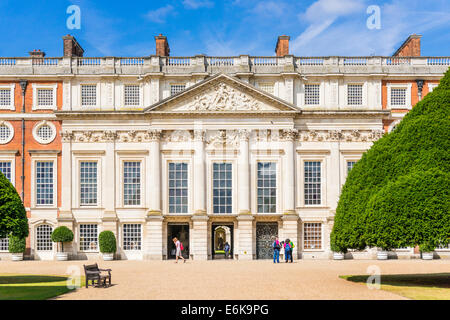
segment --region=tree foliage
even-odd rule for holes
[[[448,190],[450,186],[448,176],[450,169],[450,69],[436,88],[421,101],[407,114],[394,131],[379,139],[362,157],[350,172],[344,185],[338,204],[331,239],[332,250],[346,252],[349,248],[362,249],[368,246],[375,246],[387,249],[398,247],[419,245],[423,248],[434,248],[438,241],[446,242],[450,236],[448,224],[450,218]],[[412,194],[407,194],[399,189],[407,189]],[[423,229],[419,233],[418,225]]]
[[[54,242],[60,243],[62,252],[64,251],[63,246],[64,242],[72,242],[74,237],[72,230],[65,226],[59,226],[52,232],[51,236],[51,240]]]
[[[10,235],[9,238],[8,249],[10,253],[24,253],[24,252],[26,248],[26,239],[12,235]]]
[[[114,233],[111,231],[102,231],[99,235],[99,240],[100,252],[105,253],[114,253],[116,250],[116,239]]]
[[[20,197],[15,188],[5,176],[0,171],[0,238],[8,237],[11,234],[20,238],[25,238],[29,235],[28,221],[25,208]]]

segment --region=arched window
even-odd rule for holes
[[[41,225],[36,228],[36,250],[39,251],[52,251],[53,249],[53,243],[51,239],[51,235],[53,230],[52,226],[45,224]]]

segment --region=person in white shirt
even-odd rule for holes
[[[177,263],[179,258],[181,258],[185,264],[186,261],[185,258],[182,256],[181,243],[177,238],[178,237],[174,237],[173,240],[174,243],[176,248],[176,262],[174,263]]]

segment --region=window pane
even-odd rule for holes
[[[139,224],[124,224],[123,227],[123,249],[126,250],[141,250],[141,225]]]
[[[305,161],[304,164],[304,193],[305,205],[314,205],[321,204],[321,161]]]
[[[257,187],[258,201],[258,213],[276,213],[276,162],[258,162],[257,167],[257,181],[258,189]]]
[[[171,85],[170,87],[171,91],[171,95],[174,95],[184,90],[185,90],[185,84],[174,84],[176,85]]]
[[[79,228],[80,242],[80,250],[83,251],[97,251],[98,241],[98,234],[97,225],[95,224],[81,224]]]
[[[125,85],[124,90],[124,102],[125,106],[139,106],[140,102],[140,86],[138,85]]]
[[[320,85],[318,84],[306,84],[305,87],[305,104],[308,105],[319,105],[320,103]]]
[[[0,171],[11,183],[11,162],[9,161],[4,161],[0,162]]]
[[[391,105],[400,105],[402,106],[406,105],[406,88],[391,88]]]
[[[39,251],[52,251],[53,249],[53,243],[51,239],[51,234],[53,230],[51,226],[49,225],[41,225],[37,227],[36,232],[36,250]]]
[[[37,105],[40,106],[53,106],[53,89],[37,89]]]
[[[188,181],[188,168],[187,163],[169,163],[169,213],[187,213]]]
[[[45,161],[36,162],[36,205],[53,205],[53,162]]]
[[[213,212],[216,213],[232,213],[232,163],[213,163],[213,201],[214,205]]]
[[[97,162],[80,162],[80,197],[81,205],[97,205]]]
[[[141,162],[137,161],[125,161],[124,164],[123,174],[124,174],[123,180],[124,192],[124,205],[141,205],[141,177],[140,168]]]
[[[362,105],[362,84],[350,84],[347,86],[348,92],[348,105]]]
[[[82,106],[96,106],[96,92],[97,86],[95,85],[81,85],[81,102]]]
[[[0,252],[8,252],[9,250],[9,239],[7,238],[0,238]]]
[[[305,223],[304,226],[304,249],[321,249],[322,247],[322,224],[320,223]]]

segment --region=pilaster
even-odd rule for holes
[[[241,214],[237,217],[238,223],[238,249],[234,251],[238,253],[238,260],[253,260],[253,223],[254,217],[249,214]]]
[[[208,221],[209,217],[206,215],[196,214],[198,215],[193,215],[191,219],[193,223],[193,227],[190,233],[191,238],[192,237],[190,254],[192,255],[194,260],[208,260]]]

